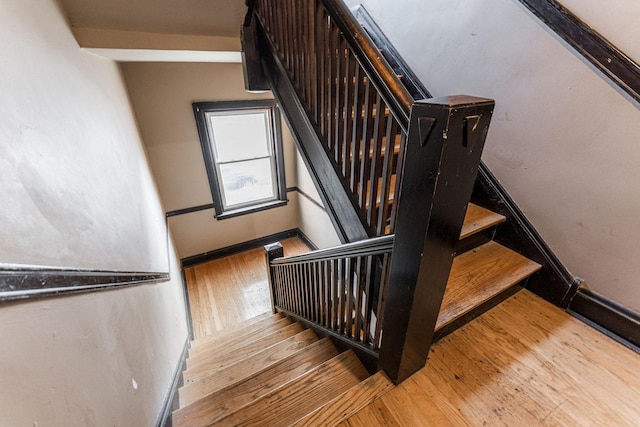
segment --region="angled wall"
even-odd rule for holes
[[[496,99],[496,109],[484,153],[483,159],[561,260],[574,275],[582,277],[593,290],[635,310],[640,310],[640,289],[638,285],[640,249],[640,229],[637,218],[640,211],[640,179],[637,165],[640,161],[640,106],[621,94],[613,84],[604,78],[516,1],[483,0],[437,1],[399,0],[391,8],[385,0],[348,1],[352,5],[362,2],[408,63],[435,97],[463,93]],[[635,2],[621,0],[616,2],[622,9],[607,5],[605,12],[593,2],[567,2],[567,7],[581,3],[576,13],[621,47],[631,49],[630,55],[637,56],[637,24],[631,29],[629,20],[638,14]]]
[[[62,425],[67,426],[114,425],[142,426],[154,424],[166,396],[187,335],[181,280],[173,247],[167,235],[163,213],[117,65],[80,50],[56,1],[8,0],[0,3],[0,117],[0,269],[10,264],[146,272],[171,272],[171,281],[100,292],[0,304],[0,402],[0,426]]]

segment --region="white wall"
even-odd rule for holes
[[[592,289],[636,310],[640,310],[640,287],[637,283],[640,271],[640,229],[638,218],[640,204],[639,163],[640,106],[621,96],[615,87],[597,73],[516,1],[485,0],[435,1],[399,0],[391,8],[385,0],[362,1],[396,47],[434,96],[464,93],[496,99],[496,107],[483,158],[542,236],[572,273],[585,279]],[[637,24],[629,33],[629,21],[637,17],[637,3],[618,1],[617,5],[626,7],[613,13],[610,5],[597,11],[610,19],[605,27],[614,33],[604,35],[615,41],[615,34],[633,34],[624,36],[636,41]],[[580,10],[585,16],[590,7]]]
[[[173,279],[169,282],[94,293],[0,304],[0,426],[46,425],[82,426],[99,425],[138,426],[151,425],[158,414],[187,335],[181,281],[174,250],[170,250],[172,265],[168,265],[166,234],[163,215],[117,65],[80,51],[55,0],[6,0],[0,3],[0,161],[0,264],[20,264],[108,270],[170,271]]]
[[[192,101],[219,101],[273,98],[270,93],[254,94],[245,91],[241,64],[209,63],[123,63],[121,66],[142,135],[166,211],[178,210],[213,203],[192,108]],[[170,223],[179,255],[183,258],[298,227],[298,210],[296,196],[289,193],[291,201],[287,206],[219,221],[213,217],[213,209],[172,217]],[[283,123],[283,139],[286,182],[289,187],[296,186],[295,147],[288,129]]]
[[[296,156],[298,188],[306,195],[300,194],[298,197],[299,210],[300,216],[299,223],[299,227],[312,242],[319,248],[324,248],[336,246],[341,244],[340,240],[326,211],[308,199],[310,198],[318,204],[322,205],[321,199],[299,153]]]

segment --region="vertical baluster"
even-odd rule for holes
[[[337,30],[336,59],[336,82],[335,107],[336,125],[334,131],[334,159],[339,166],[341,165],[341,158],[345,117],[344,116],[345,81],[346,80],[345,65],[346,61],[345,52],[347,48],[346,41],[340,32]]]
[[[362,324],[362,293],[365,276],[363,257],[361,256],[356,258],[356,262],[354,282],[351,289],[355,288],[355,294],[354,315],[355,319],[354,330],[354,338],[356,341],[360,341]]]
[[[304,296],[302,290],[303,285],[302,278],[302,268],[300,264],[295,264],[294,283],[294,288],[297,308],[296,309],[296,314],[301,315],[299,316],[304,316]]]
[[[351,50],[347,48],[347,54],[345,62],[345,83],[344,106],[344,113],[345,117],[344,121],[342,145],[342,174],[348,181],[351,171],[351,161],[350,157],[352,142],[353,125],[355,120],[354,113],[354,100],[355,74],[356,64]]]
[[[338,330],[339,326],[339,321],[338,316],[340,304],[339,291],[339,282],[338,278],[339,268],[339,260],[331,260],[331,272],[332,294],[332,329]]]
[[[385,151],[381,174],[382,178],[382,185],[380,195],[381,204],[379,209],[376,227],[377,235],[387,234],[386,228],[390,213],[390,201],[391,181],[393,170],[396,142],[396,138],[401,137],[398,135],[399,125],[391,113],[387,119],[385,138]]]
[[[320,322],[320,312],[319,308],[321,303],[319,297],[319,283],[317,279],[317,263],[313,261],[310,265],[311,275],[313,286],[312,290],[314,302],[313,308],[314,314],[314,320],[317,324]]]
[[[378,112],[374,110],[376,99],[380,97],[372,84],[368,82],[366,86],[365,105],[361,157],[362,155],[359,174],[359,186],[360,190],[359,197],[359,204],[362,210],[367,210],[367,192],[369,187],[370,155],[371,140],[373,136],[373,128],[375,116]]]
[[[358,190],[359,179],[358,174],[360,170],[361,152],[361,143],[363,132],[363,127],[364,121],[362,117],[364,110],[365,98],[367,86],[366,79],[364,71],[360,65],[356,63],[354,94],[354,125],[352,138],[351,157],[350,189],[357,194]]]
[[[382,153],[383,139],[385,135],[384,130],[386,122],[386,114],[388,113],[386,105],[382,100],[380,96],[376,96],[376,116],[374,125],[374,129],[371,152],[371,167],[369,180],[370,184],[367,217],[367,222],[370,227],[376,227],[378,203],[383,205],[385,201],[380,196],[379,185],[383,184],[380,179],[382,167]]]
[[[324,316],[325,321],[324,322],[325,327],[331,328],[331,316],[330,314],[332,310],[331,290],[330,273],[330,266],[329,261],[323,261],[323,279],[325,295]]]
[[[314,264],[314,279],[316,283],[315,291],[316,293],[316,322],[322,325],[323,321],[323,315],[322,317],[323,309],[323,302],[324,304],[323,298],[322,285],[320,273],[320,263],[316,261]]]
[[[372,345],[374,349],[379,349],[382,332],[382,328],[384,321],[384,309],[385,303],[384,298],[386,294],[388,283],[389,269],[391,261],[391,256],[387,253],[383,255],[383,262],[381,278],[381,283],[378,294],[378,300],[376,314],[376,325]]]
[[[320,112],[321,132],[325,139],[328,134],[328,117],[327,113],[328,109],[327,101],[328,101],[327,91],[328,85],[327,67],[328,53],[328,41],[327,18],[324,10],[319,2],[318,15],[319,18],[317,22],[318,38],[319,50],[320,54],[319,59],[319,70],[320,72],[319,85],[321,97],[320,102]]]
[[[345,264],[345,287],[346,297],[345,310],[344,315],[346,320],[345,331],[347,337],[352,337],[353,316],[354,304],[353,292],[354,280],[354,269],[355,263],[353,258],[347,258]]]
[[[376,262],[377,256],[368,256],[366,260],[366,265],[365,269],[366,273],[366,278],[363,291],[364,299],[362,307],[364,311],[362,344],[369,344],[369,337],[371,326],[372,297],[373,289],[373,285],[375,277]]]
[[[338,315],[338,330],[340,333],[344,333],[345,319],[345,288],[344,284],[345,270],[345,259],[339,259],[338,262],[338,302],[339,306]]]
[[[397,173],[394,191],[394,198],[392,204],[390,216],[390,229],[389,234],[395,234],[395,226],[397,217],[397,213],[399,197],[399,192],[400,186],[402,181],[400,172],[402,168],[403,161],[406,148],[406,144],[407,134],[402,131],[401,138],[400,147],[398,155],[398,158],[396,162],[397,166]]]
[[[317,51],[315,35],[315,0],[309,0],[304,2],[306,6],[307,15],[306,18],[307,23],[308,49],[308,58],[309,58],[307,79],[308,85],[309,97],[308,108],[317,123],[317,76],[316,59],[318,54]]]
[[[326,36],[326,48],[327,52],[326,61],[326,69],[327,101],[326,109],[327,119],[327,133],[325,136],[325,142],[330,153],[333,145],[332,136],[333,138],[335,101],[335,81],[334,77],[335,69],[335,61],[336,59],[334,54],[335,46],[335,29],[330,17],[328,17],[328,25]]]

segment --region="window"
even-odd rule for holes
[[[254,101],[205,102],[193,103],[194,111],[217,218],[222,219],[286,204],[286,192],[282,151],[280,114],[274,100],[258,100]]]

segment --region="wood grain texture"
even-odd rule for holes
[[[271,307],[263,249],[258,248],[242,253],[233,255],[185,269],[185,273],[194,328],[195,337],[199,338],[225,329],[270,311]],[[286,256],[308,252],[309,248],[298,238],[282,240]]]
[[[188,369],[183,372],[183,376],[185,383],[193,382],[226,368],[257,352],[295,335],[303,330],[302,325],[295,323],[257,340],[247,342],[245,346],[236,350],[219,354],[209,360],[204,359],[193,367]]]
[[[454,259],[436,326],[436,331],[489,299],[529,276],[539,269],[540,265],[494,242],[490,242],[458,256]]]
[[[435,344],[425,367],[363,411],[350,418],[344,425],[357,426],[409,425],[405,416],[414,417],[412,425],[491,426],[495,425],[592,426],[637,426],[640,419],[640,356],[526,290],[525,289]],[[376,412],[394,416],[391,421],[372,417]]]
[[[474,234],[501,223],[507,219],[504,216],[484,208],[469,202],[460,235],[460,239],[464,239]]]
[[[386,393],[394,387],[393,383],[380,371],[335,398],[331,401],[296,422],[293,426],[297,427],[308,426],[329,426],[338,424],[360,410]]]
[[[225,330],[212,333],[203,337],[194,339],[191,343],[191,352],[194,352],[199,347],[203,345],[215,342],[220,343],[227,339],[247,334],[260,327],[258,324],[267,324],[275,322],[283,318],[285,316],[279,313],[275,315],[270,311],[247,320],[241,323],[227,327]]]
[[[249,329],[246,334],[234,336],[230,336],[220,342],[209,342],[189,351],[189,357],[187,360],[187,370],[203,361],[209,360],[219,354],[221,355],[238,349],[244,346],[247,341],[253,341],[271,334],[293,323],[291,319],[285,317],[281,317],[273,322],[252,325]]]
[[[349,389],[368,377],[368,373],[364,367],[352,351],[348,351],[337,356],[282,387],[277,389],[227,417],[219,420],[219,425],[226,426],[268,426],[273,427],[288,426],[333,398]]]
[[[212,424],[268,394],[294,380],[300,376],[337,356],[337,351],[331,342],[325,338],[306,347],[302,350],[267,369],[230,386],[209,395],[198,401],[175,412],[173,418],[174,426],[203,426]]]
[[[199,399],[264,370],[284,359],[298,352],[318,339],[313,330],[305,330],[296,335],[286,339],[252,355],[241,361],[213,374],[195,381],[187,383],[179,390],[179,395],[181,407],[188,405]]]
[[[231,353],[238,349],[243,348],[248,341],[256,341],[285,328],[293,323],[290,318],[282,318],[273,323],[265,325],[248,334],[243,336],[231,337],[221,344],[213,343],[201,346],[191,351],[186,362],[187,369],[191,369],[202,362],[209,362],[216,359],[220,355]]]

